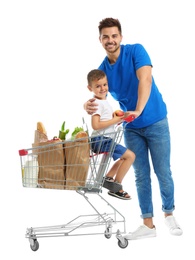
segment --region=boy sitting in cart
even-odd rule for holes
[[[87,76],[88,88],[90,91],[94,93],[95,102],[98,104],[96,112],[92,114],[91,121],[93,131],[92,133],[91,144],[93,152],[109,152],[112,143],[111,134],[115,132],[115,126],[122,122],[125,116],[117,116],[113,111],[111,106],[107,100],[108,88],[108,84],[106,75],[103,71],[98,69],[94,69],[89,72]],[[135,159],[135,154],[131,151],[125,147],[120,144],[116,143],[115,146],[112,157],[115,162],[109,171],[106,175],[104,179],[103,187],[109,190],[108,194],[117,198],[125,200],[130,200],[131,198],[129,194],[123,190],[121,183],[123,179],[133,163]]]

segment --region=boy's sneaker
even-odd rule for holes
[[[141,225],[138,229],[133,232],[127,233],[129,234],[124,235],[124,239],[125,238],[129,240],[143,239],[144,238],[156,237],[156,230],[155,225],[152,229],[147,227],[146,225]]]
[[[174,216],[167,216],[165,219],[165,223],[169,229],[170,233],[173,235],[179,236],[183,234],[183,231],[182,230],[176,221]]]

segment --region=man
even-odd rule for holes
[[[121,109],[129,114],[135,115],[135,120],[126,126],[124,130],[124,140],[126,147],[134,152],[136,157],[133,167],[135,172],[137,192],[143,223],[136,231],[125,235],[126,239],[136,239],[156,236],[156,229],[153,222],[153,209],[149,154],[150,153],[154,170],[158,180],[162,202],[162,210],[165,216],[165,222],[169,229],[171,235],[182,235],[183,232],[173,216],[173,212],[175,208],[174,201],[174,184],[170,167],[170,136],[167,115],[167,107],[155,83],[152,73],[152,64],[149,55],[141,44],[126,45],[122,45],[122,32],[121,25],[118,19],[106,18],[99,23],[99,40],[105,50],[107,55],[103,61],[99,68],[105,72],[107,76],[109,87],[109,91],[114,98],[119,102]],[[91,99],[84,104],[85,109],[89,114],[93,114],[97,108],[94,99]]]

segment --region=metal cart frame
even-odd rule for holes
[[[116,132],[110,133],[113,141],[110,145],[110,152],[100,152],[93,153],[90,145],[90,155],[88,175],[83,185],[77,187],[73,186],[69,188],[74,190],[86,200],[96,213],[94,214],[80,215],[65,224],[41,227],[33,227],[27,228],[25,237],[29,239],[30,247],[33,251],[37,251],[39,248],[38,238],[49,237],[63,237],[68,236],[91,235],[103,234],[107,239],[111,238],[112,234],[115,234],[118,241],[118,246],[125,249],[128,245],[128,240],[121,235],[126,232],[126,226],[125,217],[101,195],[104,178],[104,176],[110,164],[115,145],[121,140],[123,130],[119,126]],[[39,157],[42,153],[44,156],[46,152],[41,150],[43,146],[39,147],[19,150],[21,162],[22,177],[24,178],[25,168],[25,164],[27,160],[35,155]],[[90,202],[90,197],[95,195],[96,196],[111,209],[111,213],[102,213]],[[103,226],[103,232],[88,231],[92,228],[97,227],[98,229]],[[79,168],[79,164],[75,163],[70,165],[65,163],[64,167],[70,166]],[[117,229],[113,230],[114,226],[119,224],[122,226],[121,230]],[[53,149],[55,144],[47,144],[45,147]],[[63,148],[68,141],[60,142]],[[88,137],[88,143],[91,144],[90,137]],[[80,140],[83,146],[85,140]],[[32,181],[32,176],[30,176],[28,181]],[[38,185],[37,188],[45,188]],[[39,170],[42,168],[39,164]],[[33,167],[31,166],[27,169],[31,168]]]

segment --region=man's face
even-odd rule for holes
[[[100,41],[103,47],[106,51],[106,52],[111,54],[116,52],[119,49],[121,41],[122,41],[122,36],[119,31],[117,27],[107,27],[109,28],[104,28],[101,30],[101,34],[99,38]]]

